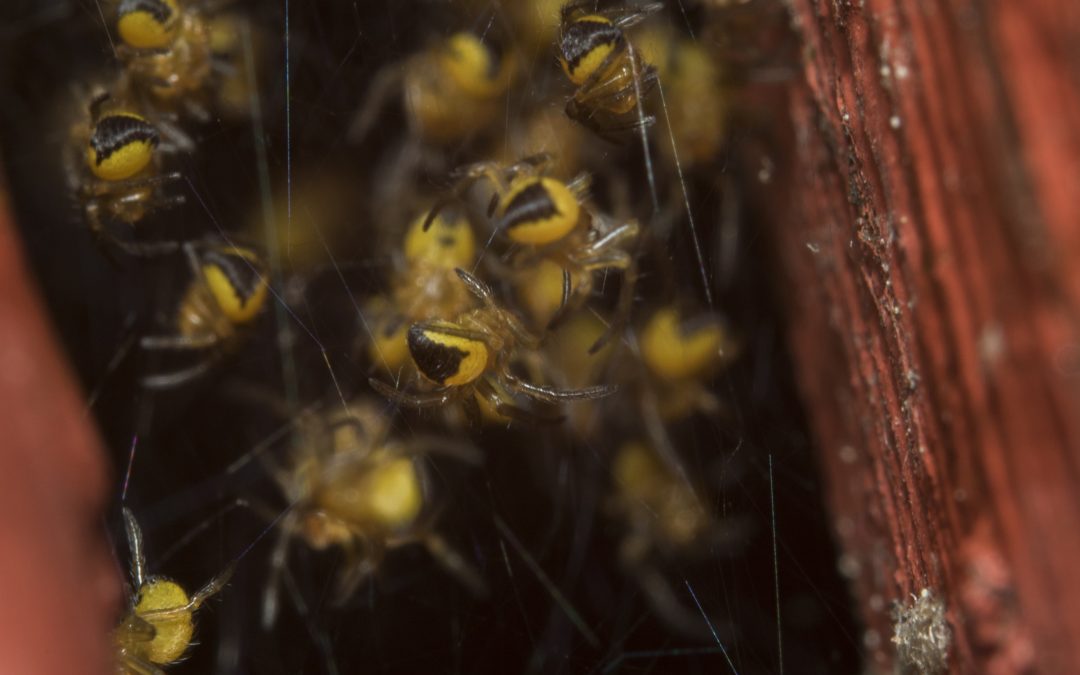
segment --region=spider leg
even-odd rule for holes
[[[599,215],[594,217],[598,223],[595,229],[600,232],[607,231],[601,238],[591,243],[586,249],[586,254],[594,254],[605,249],[612,248],[629,241],[635,241],[640,234],[640,227],[636,221],[629,221],[609,230],[606,229],[615,221],[609,217]]]
[[[190,603],[192,609],[196,609],[202,605],[206,600],[219,592],[226,586],[235,571],[236,563],[232,562],[220,573],[209,581],[192,596]]]
[[[619,296],[613,316],[604,332],[590,347],[588,351],[590,355],[597,353],[614,337],[622,333],[629,322],[633,302],[637,276],[636,266],[632,260],[624,269],[619,292]]]
[[[515,376],[505,368],[499,373],[500,379],[508,388],[545,403],[553,404],[568,400],[598,399],[613,394],[618,388],[614,385],[601,385],[585,387],[577,389],[560,389],[528,383]]]
[[[287,564],[288,548],[297,525],[298,513],[294,511],[287,515],[280,525],[277,539],[270,557],[270,567],[262,604],[261,621],[264,631],[272,628],[276,620],[279,604],[278,597],[282,574],[285,570]]]
[[[565,24],[574,17],[577,12],[584,11],[591,13],[594,7],[589,7],[590,3],[595,6],[597,0],[572,0],[561,7],[560,15],[561,23]]]
[[[208,372],[217,362],[219,358],[215,357],[205,360],[191,367],[170,373],[148,376],[141,379],[142,386],[147,389],[156,390],[171,389],[198,378]]]
[[[663,9],[663,2],[655,2],[638,6],[633,6],[633,11],[628,12],[629,7],[616,7],[605,9],[598,9],[596,0],[573,0],[562,7],[561,16],[563,24],[574,17],[575,13],[583,11],[593,14],[608,17],[614,17],[613,23],[620,28],[627,28],[635,25],[652,14]]]
[[[506,418],[526,425],[544,425],[561,423],[566,417],[560,413],[555,413],[551,415],[543,415],[536,412],[522,408],[512,402],[507,402],[495,386],[485,378],[477,382],[478,392],[490,403],[497,413]]]
[[[471,292],[486,305],[491,306],[495,303],[491,288],[472,274],[461,268],[455,268],[455,272],[462,281]]]
[[[180,242],[174,241],[167,241],[147,243],[126,241],[111,235],[107,235],[106,237],[110,243],[133,257],[153,257],[167,255],[175,253],[181,246]]]
[[[665,3],[659,2],[654,2],[648,4],[635,7],[635,11],[615,19],[614,24],[621,29],[625,29],[633,26],[639,23],[653,14],[663,9]],[[619,10],[606,10],[610,13]]]
[[[215,334],[208,334],[201,336],[189,336],[169,335],[145,336],[140,339],[140,347],[145,350],[200,350],[209,349],[217,344],[222,340]]]
[[[588,252],[594,254],[609,250],[606,255],[596,257],[585,264],[586,269],[595,270],[606,268],[622,269],[623,273],[618,299],[612,320],[604,332],[588,350],[588,354],[594,354],[604,347],[613,337],[621,333],[629,322],[638,275],[636,260],[638,247],[640,243],[640,227],[636,221],[632,221],[615,228],[588,247]],[[617,248],[629,242],[629,251]],[[607,217],[602,217],[601,226],[608,222]]]
[[[553,155],[545,150],[523,158],[519,160],[505,169],[504,174],[512,178],[516,176],[520,173],[539,174],[544,174],[550,168],[554,161]]]
[[[102,106],[111,98],[112,94],[107,90],[101,90],[92,96],[88,104],[87,108],[91,118],[92,123],[96,123],[100,118]]]
[[[154,121],[161,134],[168,142],[157,146],[164,152],[173,152],[178,151],[186,153],[191,153],[196,149],[196,145],[193,139],[177,125],[164,119],[159,118]]]
[[[369,378],[369,383],[376,392],[391,400],[411,407],[420,408],[435,407],[444,405],[451,399],[451,393],[447,390],[425,393],[404,391],[393,387],[376,378]]]
[[[96,186],[94,191],[97,196],[126,192],[146,187],[150,187],[173,181],[181,180],[184,176],[179,172],[170,172],[170,173],[124,179],[125,180],[103,182]]]
[[[221,591],[228,582],[235,570],[236,563],[232,562],[222,573],[212,579],[195,593],[191,597],[185,605],[146,611],[140,613],[143,618],[149,620],[170,618],[195,611],[210,597]]]
[[[190,117],[200,123],[205,124],[211,122],[211,116],[209,111],[203,104],[189,98],[185,98],[184,103],[185,110]]]
[[[512,171],[518,171],[526,160],[522,161],[505,170],[494,162],[479,162],[461,167],[451,172],[451,177],[455,178],[456,182],[449,194],[439,199],[428,213],[422,226],[423,231],[427,231],[439,213],[450,205],[461,201],[466,192],[473,184],[482,179],[488,180],[494,187],[494,192],[489,208],[488,216],[492,214],[501,196],[508,188],[505,176]]]
[[[133,611],[129,611],[122,621],[120,629],[136,641],[145,642],[149,642],[153,640],[156,634],[156,628],[138,614]]]
[[[557,328],[580,304],[580,300],[586,296],[591,290],[591,282],[584,281],[575,289],[571,289],[571,275],[568,269],[563,268],[563,278],[562,297],[559,307],[549,320],[545,330],[549,332]],[[583,286],[589,286],[586,291]]]
[[[358,535],[357,540],[363,543],[352,546],[347,553],[347,559],[344,567],[339,574],[335,584],[336,590],[336,597],[333,601],[334,606],[340,606],[353,596],[360,585],[376,571],[385,554],[385,548],[382,544]]]
[[[582,172],[577,175],[566,185],[579,201],[587,200],[592,182],[592,175],[586,172]]]
[[[188,267],[194,278],[198,279],[202,278],[201,269],[201,262],[197,248],[196,242],[188,242],[183,247],[183,249]]]
[[[146,563],[141,530],[132,512],[125,506],[122,510],[128,541],[131,559],[131,572],[136,591],[143,586],[145,576],[145,569]]]
[[[123,653],[120,658],[123,668],[128,672],[134,673],[136,675],[166,675],[164,670],[146,660],[131,654]]]
[[[113,249],[112,245],[117,243],[118,239],[106,230],[105,226],[101,219],[100,206],[98,199],[94,198],[87,201],[84,207],[84,213],[89,231],[95,243],[113,265],[120,266],[121,262]]]
[[[474,595],[479,598],[487,597],[489,593],[488,586],[478,571],[454,548],[448,544],[442,536],[437,533],[431,532],[422,537],[421,541],[440,566],[454,577]]]
[[[623,134],[643,126],[647,127],[655,123],[655,117],[650,115],[640,119],[635,119],[632,123],[606,124],[603,117],[598,119],[597,114],[604,112],[594,108],[584,106],[574,99],[570,99],[567,103],[565,110],[566,115],[581,124],[602,139],[610,143],[618,145],[624,142]]]

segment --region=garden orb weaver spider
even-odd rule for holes
[[[440,453],[475,465],[480,458],[474,447],[444,439],[416,437],[404,442],[390,435],[390,415],[373,401],[357,400],[329,411],[308,410],[296,420],[299,442],[295,445],[289,466],[270,469],[291,508],[279,524],[279,537],[271,557],[270,579],[263,607],[263,624],[269,628],[276,619],[278,586],[286,567],[289,543],[299,537],[316,551],[338,546],[345,552],[345,561],[335,584],[338,605],[351,597],[362,582],[376,572],[389,550],[412,544],[422,544],[442,567],[478,596],[486,595],[486,585],[477,571],[432,528],[438,510],[432,508],[433,495],[424,455]]]
[[[140,243],[120,239],[109,231],[108,222],[114,221],[134,226],[155,210],[172,207],[184,203],[183,195],[167,195],[162,192],[163,185],[183,178],[178,172],[160,173],[159,151],[166,149],[156,126],[130,106],[113,98],[111,92],[101,91],[93,96],[87,110],[89,115],[71,128],[71,148],[65,162],[68,183],[81,203],[88,229],[97,241],[113,245],[131,255],[141,256],[156,255],[176,251],[179,245],[175,242]]]
[[[641,359],[647,368],[649,383],[645,388],[645,398],[653,400],[660,418],[667,423],[686,418],[696,412],[715,414],[720,410],[720,403],[707,386],[709,380],[738,355],[739,345],[718,315],[711,313],[688,314],[673,306],[659,308],[650,316],[639,336]]]
[[[675,471],[656,449],[641,441],[633,440],[622,444],[614,455],[611,468],[613,484],[604,508],[608,514],[622,523],[626,529],[617,551],[620,563],[643,591],[648,602],[659,617],[681,633],[697,637],[706,637],[710,635],[700,613],[682,605],[658,564],[665,559],[699,557],[722,549],[735,550],[747,534],[744,522],[716,519],[681,466]]]
[[[577,88],[565,107],[566,115],[608,140],[617,141],[620,133],[651,125],[656,119],[643,114],[631,115],[643,105],[642,99],[656,84],[656,70],[642,59],[625,35],[625,30],[663,8],[662,2],[595,10],[596,0],[573,0],[562,7],[557,50],[559,62],[565,74]]]
[[[199,243],[189,242],[182,246],[192,277],[175,314],[175,333],[171,335],[145,336],[139,341],[142,349],[148,351],[162,350],[208,352],[201,361],[189,367],[171,372],[144,377],[142,381],[143,386],[150,389],[167,389],[186,383],[206,373],[226,354],[239,344],[247,327],[259,316],[265,306],[269,292],[266,269],[261,257],[254,249],[210,241]]]
[[[400,91],[409,127],[413,135],[428,143],[443,144],[458,142],[482,132],[497,119],[501,109],[499,101],[508,89],[517,71],[517,60],[511,52],[500,54],[480,37],[469,32],[457,32],[413,56],[403,63],[387,66],[375,78],[349,129],[348,136],[351,142],[359,144],[375,126],[382,109],[391,96]]]
[[[561,390],[524,381],[511,372],[511,362],[518,346],[533,350],[539,348],[540,340],[526,329],[516,315],[498,305],[490,288],[470,273],[457,268],[459,278],[481,302],[482,306],[450,320],[434,320],[416,323],[409,328],[407,336],[409,351],[418,372],[435,389],[424,392],[410,392],[399,390],[375,378],[370,379],[372,387],[390,399],[414,407],[443,406],[453,400],[459,400],[474,423],[481,418],[477,397],[483,398],[496,413],[508,419],[527,422],[546,421],[545,417],[517,406],[510,398],[516,393],[541,404],[555,405],[563,401],[599,398],[613,393],[616,388],[609,386],[591,386],[578,389]]]
[[[117,9],[117,32],[121,41],[117,53],[134,82],[157,101],[172,106],[180,104],[194,117],[206,121],[210,114],[198,99],[205,96],[214,70],[210,26],[202,14],[191,7],[183,7],[180,0],[121,0]]]
[[[374,317],[368,350],[369,359],[393,374],[408,363],[407,327],[414,322],[449,316],[458,316],[475,305],[475,298],[460,281],[454,269],[472,265],[476,255],[475,237],[469,219],[459,210],[444,209],[426,229],[424,215],[416,218],[404,237],[394,273],[389,296],[380,296],[368,303],[368,313]]]
[[[561,297],[556,311],[548,318],[547,327],[552,328],[568,314],[582,306],[593,292],[595,273],[611,269],[621,271],[623,275],[617,307],[608,329],[589,350],[594,353],[622,329],[629,317],[637,275],[635,255],[641,229],[636,220],[621,221],[592,209],[585,203],[591,178],[586,172],[566,183],[547,174],[554,157],[542,152],[505,167],[493,162],[480,162],[457,169],[458,180],[450,195],[432,209],[424,225],[432,223],[443,205],[460,198],[474,182],[486,179],[495,191],[489,210],[495,230],[522,248],[510,260],[508,275],[518,277],[518,282],[537,288],[551,285],[541,283],[545,270],[557,266],[562,272]],[[528,305],[538,308],[546,303],[534,299]]]
[[[184,589],[174,581],[162,577],[146,576],[146,563],[142,543],[142,533],[131,511],[125,507],[123,513],[130,551],[132,584],[128,598],[128,610],[114,632],[119,675],[163,675],[163,668],[180,660],[192,643],[194,632],[194,614],[207,599],[221,591],[228,581],[234,569],[233,564],[189,597]]]

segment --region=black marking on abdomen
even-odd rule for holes
[[[559,44],[560,54],[569,67],[570,72],[574,72],[585,57],[598,47],[605,44],[617,45],[623,38],[623,32],[611,22],[594,20],[573,21],[564,31]]]
[[[525,225],[531,225],[561,215],[547,189],[540,180],[536,180],[512,198],[501,217],[497,227],[508,230]]]
[[[114,114],[106,116],[100,119],[95,126],[89,142],[95,153],[96,163],[99,166],[115,152],[133,142],[148,142],[153,147],[157,147],[159,140],[158,131],[148,122],[135,116]]]
[[[410,327],[407,337],[407,341],[410,353],[419,371],[427,378],[441,385],[445,384],[446,379],[458,373],[462,362],[470,354],[458,348],[440,343],[429,338],[426,334],[426,330],[421,324],[415,324]]]
[[[141,11],[148,13],[153,16],[155,20],[162,24],[166,24],[172,19],[174,14],[172,8],[162,0],[123,0],[120,5],[118,11],[118,16],[122,17],[128,14]]]
[[[235,253],[220,249],[211,249],[202,254],[202,264],[216,267],[222,271],[243,306],[249,301],[263,283],[265,273],[258,261]]]

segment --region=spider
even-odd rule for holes
[[[567,103],[566,114],[607,140],[616,141],[621,133],[653,124],[654,118],[643,114],[631,115],[643,103],[642,98],[656,85],[656,71],[641,58],[623,32],[663,8],[662,2],[593,11],[594,0],[573,0],[562,7],[557,49],[559,62],[566,75],[577,88]]]
[[[671,133],[671,137],[658,139],[657,148],[667,164],[674,167],[676,157],[684,170],[689,170],[708,165],[720,154],[728,132],[728,121],[731,105],[731,86],[725,79],[716,58],[701,42],[679,35],[671,27],[651,26],[636,37],[639,53],[656,68],[657,74],[664,86],[665,112],[668,124],[661,134]]]
[[[648,374],[648,385],[644,387],[643,396],[650,407],[655,406],[661,419],[668,423],[682,419],[696,412],[715,414],[720,408],[719,400],[707,388],[708,381],[738,355],[739,347],[719,316],[712,313],[703,313],[689,316],[671,305],[659,309],[649,318],[640,334],[640,353]]]
[[[583,172],[568,183],[547,175],[554,157],[542,152],[506,167],[493,162],[481,162],[463,167],[455,172],[458,179],[452,193],[429,212],[427,224],[433,221],[442,205],[460,198],[476,180],[487,179],[496,191],[489,211],[494,217],[493,228],[521,247],[510,261],[510,274],[518,276],[520,285],[541,291],[546,285],[537,276],[557,266],[562,273],[561,295],[558,308],[548,320],[548,329],[552,328],[568,314],[582,306],[593,292],[595,272],[612,269],[623,271],[623,277],[615,315],[608,329],[590,349],[595,352],[623,327],[629,316],[637,274],[634,252],[640,235],[640,226],[635,220],[621,221],[590,208],[585,201],[591,177]],[[528,302],[535,308],[544,305],[541,299]]]
[[[289,543],[299,537],[316,551],[338,546],[345,552],[345,563],[336,580],[336,600],[343,603],[378,568],[389,550],[412,544],[422,544],[447,571],[478,596],[486,594],[486,585],[476,570],[432,528],[437,515],[424,456],[436,452],[474,464],[480,460],[474,447],[444,439],[417,437],[405,442],[390,435],[390,417],[372,401],[358,400],[329,411],[305,411],[296,422],[298,441],[288,466],[270,469],[291,508],[280,523],[279,537],[271,558],[270,582],[264,601],[262,620],[267,628],[274,623],[277,612],[277,591],[281,576],[285,573]]]
[[[210,25],[202,14],[191,7],[182,7],[180,0],[121,0],[117,10],[117,29],[121,42],[117,53],[135,83],[155,100],[171,107],[181,103],[193,117],[204,121],[209,119],[209,113],[199,99],[205,95],[214,70]]]
[[[123,512],[130,551],[132,584],[128,597],[128,610],[114,633],[120,675],[164,675],[163,667],[178,662],[192,643],[194,631],[194,614],[206,600],[223,589],[233,572],[233,564],[189,597],[184,589],[177,583],[164,577],[147,577],[145,573],[146,564],[142,543],[142,533],[131,511],[125,507]]]
[[[603,318],[590,312],[580,312],[571,316],[546,338],[541,353],[528,362],[530,375],[535,378],[543,378],[562,389],[593,385],[604,381],[615,350],[614,345],[610,343],[598,352],[590,353],[589,349],[605,332],[607,325]],[[578,439],[585,441],[596,441],[599,434],[610,434],[610,425],[604,413],[606,400],[580,402],[567,411],[565,427]],[[611,404],[620,405],[617,400]]]
[[[92,97],[88,109],[88,116],[74,125],[71,130],[71,149],[65,160],[68,183],[81,203],[88,228],[96,240],[103,245],[110,244],[131,255],[141,256],[156,255],[176,251],[179,245],[175,242],[142,243],[124,240],[111,233],[108,226],[113,221],[134,226],[155,210],[172,207],[184,203],[183,195],[166,195],[162,189],[164,185],[181,179],[180,173],[161,173],[158,151],[173,149],[163,145],[157,128],[146,118],[108,92],[102,91]]]
[[[409,125],[413,135],[428,143],[445,144],[465,140],[483,131],[496,121],[502,109],[498,101],[508,89],[517,70],[515,58],[510,54],[500,54],[478,36],[468,32],[458,32],[417,54],[404,63],[389,66],[377,74],[349,129],[349,140],[357,144],[371,131],[388,99],[400,90]]]
[[[143,378],[143,386],[152,389],[174,388],[206,373],[226,354],[239,344],[246,328],[257,318],[265,306],[269,290],[265,266],[259,254],[250,248],[208,241],[199,243],[189,242],[182,247],[193,278],[183,296],[175,315],[175,335],[143,336],[140,342],[142,349],[150,351],[159,350],[209,352],[202,360],[187,368]]]
[[[418,217],[406,233],[391,285],[390,297],[380,296],[368,304],[368,314],[374,317],[374,327],[368,349],[370,359],[391,372],[398,371],[409,362],[406,332],[409,325],[415,322],[458,315],[475,306],[475,298],[460,281],[454,269],[472,265],[476,254],[475,237],[470,223],[463,213],[445,208],[428,228],[424,228],[425,216]]]
[[[505,418],[526,422],[549,421],[543,417],[517,406],[510,397],[516,393],[541,404],[552,405],[568,400],[600,398],[614,392],[614,387],[593,386],[569,390],[562,390],[523,381],[510,370],[518,345],[530,350],[538,349],[540,340],[526,330],[517,316],[497,304],[490,288],[471,274],[460,269],[455,270],[460,279],[481,302],[481,307],[469,311],[451,320],[433,320],[415,323],[408,330],[407,339],[409,351],[418,372],[435,389],[422,392],[401,391],[374,378],[370,380],[373,387],[388,398],[415,407],[443,406],[452,400],[460,400],[473,422],[481,419],[477,397],[485,399],[492,409]]]
[[[612,462],[613,488],[606,505],[607,512],[624,524],[626,531],[617,551],[620,562],[641,588],[654,611],[671,626],[688,635],[705,637],[707,626],[700,613],[683,606],[657,566],[657,558],[694,557],[721,549],[735,550],[747,534],[741,521],[720,522],[710,513],[684,470],[673,471],[648,444],[631,440],[619,448]]]

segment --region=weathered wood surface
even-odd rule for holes
[[[893,642],[894,602],[909,604],[924,588],[945,601],[951,673],[1080,672],[1080,290],[1080,4],[1072,0],[995,1],[889,0],[788,0],[801,48],[803,75],[792,91],[793,148],[778,187],[791,197],[774,228],[799,384],[818,441],[845,571],[867,626],[863,639],[871,672],[893,672],[897,651]]]

